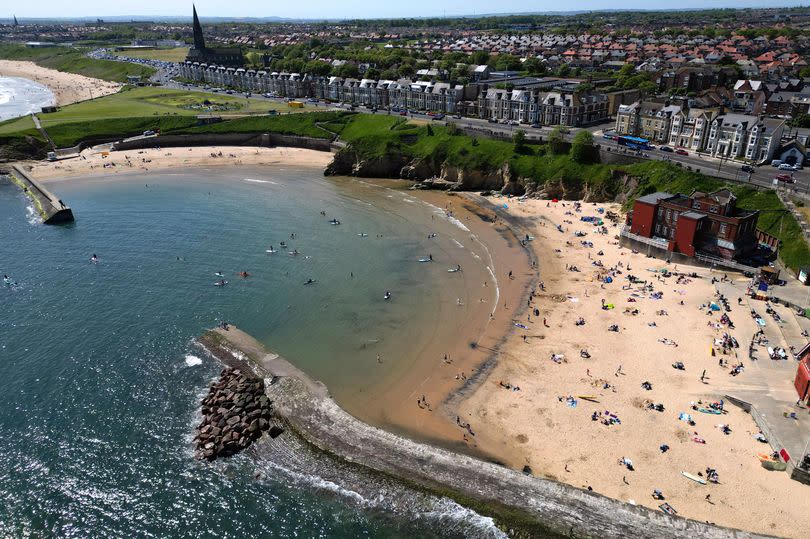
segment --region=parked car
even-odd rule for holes
[[[667,146],[660,146],[659,149],[659,151],[670,153],[673,153],[674,151],[673,149]]]
[[[407,116],[407,114],[408,114],[406,110],[403,110],[399,112],[399,115],[402,116]]]
[[[531,124],[531,128],[537,129],[541,128],[541,125],[537,123]]]
[[[497,124],[498,122],[498,120],[494,118],[488,118],[488,123],[493,123]]]
[[[778,170],[794,170],[792,165],[786,163],[782,163],[777,166]]]
[[[678,155],[687,156],[689,155],[687,151],[679,148],[674,151],[674,153]]]
[[[755,169],[754,167],[750,165],[745,164],[741,166],[740,170],[744,172],[752,173],[756,170]]]
[[[795,171],[802,170],[803,168],[801,164],[794,164],[792,167],[793,170]]]
[[[152,136],[156,134],[155,131],[151,130],[148,130],[143,132],[143,136],[146,137]]]
[[[443,113],[437,113],[433,115],[432,120],[443,120],[445,116]]]
[[[777,167],[782,164],[782,161],[777,159],[771,161],[771,166],[776,167]]]
[[[794,180],[792,176],[788,174],[780,174],[776,176],[775,175],[775,179],[786,183],[794,183]]]

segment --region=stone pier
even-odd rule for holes
[[[43,220],[44,224],[60,224],[74,222],[74,217],[71,209],[67,206],[57,197],[49,191],[36,180],[32,178],[27,174],[17,165],[12,165],[1,172],[10,175],[12,182],[21,188],[32,201],[36,210]]]

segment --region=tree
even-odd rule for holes
[[[548,142],[550,148],[553,153],[559,154],[564,152],[566,143],[565,138],[568,132],[567,128],[563,126],[556,126],[549,135]]]
[[[471,56],[472,63],[475,65],[486,65],[489,61],[489,54],[485,51],[481,50],[473,53]]]
[[[580,163],[588,163],[596,161],[596,149],[595,147],[592,133],[586,130],[578,131],[573,139],[569,154],[574,161]]]
[[[331,72],[332,68],[330,64],[326,62],[314,60],[307,63],[305,67],[305,73],[316,76],[326,76]]]
[[[530,75],[542,75],[546,73],[547,69],[544,63],[543,63],[537,58],[528,58],[523,64],[523,69]]]
[[[644,96],[656,94],[658,90],[658,86],[653,82],[648,80],[648,81],[641,82],[638,86],[638,89]]]
[[[359,71],[357,65],[352,63],[346,63],[339,67],[336,71],[336,75],[343,78],[355,78],[359,77]]]
[[[514,149],[515,153],[521,154],[526,153],[527,148],[526,145],[526,136],[524,130],[520,129],[517,129],[513,136]]]
[[[810,114],[798,114],[794,119],[790,121],[790,125],[794,127],[805,128],[810,127]]]

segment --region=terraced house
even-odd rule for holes
[[[680,110],[673,115],[670,129],[669,142],[671,146],[683,148],[691,150],[695,152],[703,149],[708,138],[710,125],[719,113],[717,109],[705,109],[693,108],[686,110]]]
[[[775,152],[780,145],[784,124],[783,120],[739,114],[724,114],[718,116],[711,122],[709,134],[706,145],[706,151],[715,157],[741,158],[758,162],[763,162],[772,159]]]
[[[489,88],[478,97],[479,117],[501,121],[516,121],[521,123],[551,125],[563,125],[573,127],[586,126],[604,121],[608,116],[608,98],[603,94],[586,94],[558,91],[546,92],[524,89],[515,89],[511,90],[494,88]]]

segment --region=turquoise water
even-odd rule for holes
[[[435,536],[497,535],[490,522],[451,503],[373,479],[310,455],[291,468],[273,461],[256,462],[245,455],[211,465],[194,461],[191,444],[199,399],[221,366],[204,355],[192,339],[223,318],[258,336],[312,375],[325,381],[338,399],[352,400],[355,389],[396,375],[408,362],[374,370],[377,352],[393,358],[405,346],[420,347],[420,336],[448,315],[448,304],[465,295],[463,280],[450,281],[445,268],[457,262],[472,270],[475,256],[457,246],[468,233],[405,194],[343,180],[324,180],[316,169],[199,169],[104,180],[80,179],[52,184],[53,190],[72,207],[78,220],[71,226],[47,227],[37,222],[26,198],[12,185],[0,182],[0,274],[8,274],[17,284],[0,287],[0,513],[0,536],[137,537],[151,536],[240,537],[362,537]],[[264,251],[283,240],[303,254],[296,257]],[[230,284],[216,288],[216,271],[223,271]],[[430,252],[438,262],[420,265],[416,260]],[[393,292],[392,302],[381,301],[386,289]],[[246,270],[252,276],[241,280],[235,273]],[[329,226],[331,216],[341,220],[341,226]],[[439,238],[427,239],[428,231],[439,231]],[[97,265],[88,260],[94,252],[101,259]],[[450,316],[463,320],[463,309]]]

